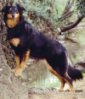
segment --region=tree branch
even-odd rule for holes
[[[84,17],[82,16],[78,18],[74,23],[64,27],[60,28],[60,30],[59,34],[62,34],[62,32],[65,32],[73,28],[79,24],[82,20]]]
[[[62,14],[62,16],[65,16],[66,13],[71,12],[70,9],[71,9],[74,2],[74,0],[68,0],[68,1]]]

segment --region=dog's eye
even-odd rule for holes
[[[13,13],[14,12],[18,13],[18,9],[16,7],[12,7],[9,9],[9,13]]]
[[[12,8],[10,8],[9,11],[12,11]]]

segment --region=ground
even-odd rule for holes
[[[4,54],[1,47],[0,48],[0,99],[48,99],[46,98],[51,99],[69,99],[67,98],[72,99],[85,99],[85,79],[84,79],[80,81],[75,82],[74,85],[74,86],[76,90],[75,92],[60,92],[55,88],[48,88],[50,89],[46,88],[45,89],[43,88],[31,88],[31,82],[30,80],[28,85],[28,81],[24,79],[24,80],[19,77],[15,77],[11,69],[7,64],[7,62],[5,58]]]

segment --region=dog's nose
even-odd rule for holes
[[[19,16],[19,14],[17,13],[13,14],[12,13],[12,18],[18,18]]]
[[[15,14],[12,14],[12,18],[15,18]]]

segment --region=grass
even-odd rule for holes
[[[55,88],[60,86],[60,82],[59,81],[56,77],[51,74],[50,73],[46,79],[39,79],[41,80],[38,79],[37,81],[33,82],[34,87],[43,88]]]

